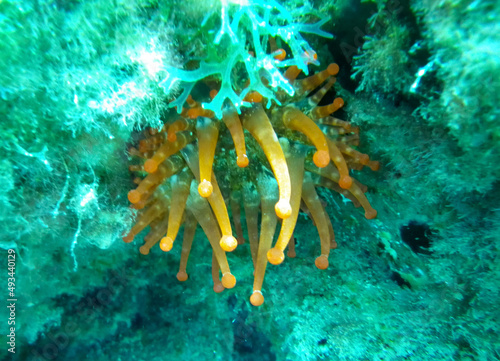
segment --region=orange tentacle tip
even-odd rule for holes
[[[133,241],[134,237],[133,235],[129,234],[128,235],[122,238],[125,243],[129,243]]]
[[[351,187],[352,183],[352,179],[350,176],[346,175],[347,176],[342,176],[339,181],[339,186],[343,189],[348,189]]]
[[[247,94],[244,99],[246,101],[254,103],[259,103],[261,102],[263,98],[261,94],[259,92],[255,91]]]
[[[237,157],[237,163],[238,167],[243,168],[247,167],[249,164],[249,160],[247,155],[246,154],[242,154],[238,156]]]
[[[133,204],[137,203],[140,201],[141,195],[139,191],[135,190],[132,190],[128,192],[128,200]]]
[[[365,211],[365,218],[368,219],[372,219],[376,218],[377,214],[377,211],[374,209],[369,209]]]
[[[342,107],[343,107],[344,103],[343,99],[341,98],[336,98],[333,103],[336,109],[338,109]]]
[[[238,243],[238,242],[235,237],[234,237],[230,235],[223,235],[220,241],[220,245],[223,250],[227,252],[232,252],[237,247]]]
[[[329,75],[333,76],[337,74],[338,74],[339,70],[339,66],[337,64],[333,63],[327,67],[327,71]]]
[[[275,207],[275,211],[278,217],[282,219],[285,219],[291,216],[292,210],[290,203],[286,200],[285,199],[281,199],[276,203]]]
[[[198,191],[201,196],[205,198],[209,197],[212,193],[213,192],[213,188],[212,183],[206,180],[204,180],[199,184],[198,189]]]
[[[169,252],[172,248],[173,246],[173,242],[172,238],[168,237],[163,237],[160,242],[160,246],[161,250],[165,252]]]
[[[187,117],[191,119],[195,119],[202,114],[202,108],[195,107],[197,108],[192,108],[187,111]]]
[[[268,260],[271,264],[276,265],[277,265],[281,264],[284,260],[284,252],[281,250],[276,248],[272,248],[268,251],[267,256]]]
[[[213,290],[215,291],[213,292],[219,293],[223,292],[225,288],[222,284],[223,283],[216,283],[218,284],[214,284]]]
[[[317,268],[322,270],[327,269],[329,265],[328,256],[326,255],[321,255],[315,259],[315,264]]]
[[[359,157],[359,162],[363,165],[367,165],[369,161],[370,160],[368,155],[366,154],[360,154]]]
[[[250,298],[250,301],[253,306],[259,306],[263,304],[264,302],[264,297],[261,292],[262,291],[256,290],[254,290]]]
[[[149,173],[154,173],[157,169],[159,164],[152,159],[148,159],[144,164],[144,170]]]
[[[179,271],[176,276],[176,279],[177,277],[178,281],[183,282],[187,281],[188,277],[187,273],[184,271]]]
[[[230,273],[225,273],[222,278],[222,284],[224,287],[229,289],[234,287],[236,284],[236,278]]]
[[[380,168],[380,162],[378,161],[370,161],[369,160],[368,165],[372,171],[378,171]]]
[[[150,248],[145,245],[144,245],[140,247],[139,250],[142,255],[148,255],[150,251]]]
[[[323,168],[327,166],[330,162],[330,156],[328,151],[322,150],[318,150],[313,156],[313,161],[316,166],[320,168]]]
[[[175,142],[177,138],[176,132],[174,131],[168,131],[167,134],[167,140],[170,142]]]
[[[286,57],[286,51],[284,49],[280,48],[281,49],[278,49],[272,54],[274,58],[275,59],[281,61],[285,59]]]

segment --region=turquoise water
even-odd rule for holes
[[[163,1],[156,0],[96,1],[0,0],[0,185],[0,244],[5,258],[2,327],[5,338],[0,356],[6,360],[499,360],[500,239],[499,191],[500,9],[495,1],[418,0],[336,1],[263,0]]]

